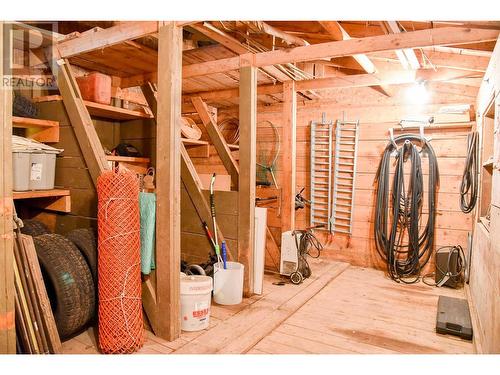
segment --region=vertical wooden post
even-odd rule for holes
[[[1,198],[0,203],[0,354],[16,354],[14,299],[13,240],[13,218],[12,183],[12,155],[11,151],[12,133],[12,89],[3,84],[3,78],[8,72],[4,71],[4,62],[6,52],[11,48],[11,37],[5,28],[4,23],[0,21],[0,125],[1,129],[0,152],[0,168],[1,172],[0,187]]]
[[[296,95],[295,80],[283,82],[283,105],[282,150],[282,170],[281,189],[282,187],[281,226],[282,232],[295,229],[295,200],[296,178]]]
[[[156,189],[157,199],[156,234],[156,301],[157,335],[170,341],[179,337],[180,333],[180,254],[181,250],[180,237],[180,194],[181,164],[180,140],[182,71],[182,28],[175,26],[174,22],[160,24],[159,33],[158,67],[157,118],[156,143]]]
[[[241,173],[239,177],[239,199],[238,222],[238,261],[243,264],[245,268],[244,279],[244,295],[248,296],[253,294],[253,263],[254,241],[255,201],[256,165],[256,122],[257,108],[256,103],[257,83],[256,68],[250,65],[240,67],[239,100],[239,127],[240,131],[239,152],[239,169]]]

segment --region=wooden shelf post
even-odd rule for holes
[[[151,322],[156,335],[167,340],[172,341],[180,336],[180,256],[181,252],[180,235],[181,224],[180,219],[181,137],[180,129],[181,119],[182,51],[182,28],[175,26],[174,22],[169,22],[159,28],[158,75],[158,89],[155,109],[157,125],[156,146],[156,186],[157,202],[156,225],[156,270],[155,313],[151,314],[157,322]]]
[[[281,183],[282,191],[282,203],[281,228],[282,232],[293,230],[295,229],[295,200],[296,178],[296,110],[297,106],[295,81],[291,80],[284,83],[283,88],[283,115],[282,140],[282,179]]]
[[[239,177],[239,201],[238,224],[238,261],[243,264],[245,268],[244,277],[244,295],[248,296],[253,294],[253,263],[254,241],[255,201],[256,167],[256,130],[257,104],[257,83],[256,68],[250,64],[245,64],[242,58],[243,65],[240,69],[239,106],[239,126],[240,132],[239,167],[241,171],[245,171]]]
[[[13,244],[13,211],[12,188],[12,152],[11,148],[12,128],[12,90],[7,87],[0,87],[0,129],[1,134],[0,149],[0,166],[2,178],[0,184],[0,192],[1,196],[0,207],[0,317],[0,354],[16,354],[16,349],[14,306],[14,291]],[[3,33],[7,31],[3,22],[0,22],[0,61],[4,61],[6,51],[11,50],[10,43],[10,36]],[[4,65],[0,63],[0,83],[8,73],[4,71]]]

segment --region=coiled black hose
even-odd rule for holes
[[[408,134],[397,137],[386,146],[377,172],[376,179],[377,184],[376,191],[375,224],[374,228],[376,245],[378,252],[387,264],[388,273],[393,280],[406,283],[413,283],[419,280],[421,270],[431,257],[434,243],[434,234],[436,203],[436,189],[439,184],[439,176],[436,156],[432,147],[426,140],[417,135]],[[424,227],[422,212],[424,200],[424,183],[420,153],[427,155],[429,168],[427,195],[428,210],[427,219]],[[396,165],[392,185],[392,191],[389,199],[389,181],[391,153],[396,152]],[[405,186],[404,165],[408,160],[411,165],[408,186]],[[420,143],[421,151],[417,148],[416,143]],[[402,143],[401,147],[397,146]]]
[[[478,132],[473,132],[469,133],[467,141],[467,154],[460,190],[460,207],[463,213],[470,213],[474,208],[476,204],[478,195],[478,175],[479,171],[478,152],[478,139],[479,137]]]

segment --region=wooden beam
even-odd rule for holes
[[[238,261],[243,264],[245,268],[244,277],[244,295],[249,296],[253,294],[253,271],[254,263],[253,259],[254,247],[255,195],[256,173],[256,130],[257,108],[257,71],[255,67],[251,66],[245,66],[240,69],[239,125],[240,133],[240,138],[239,161],[241,170],[244,171],[239,178],[239,201],[238,224]]]
[[[412,69],[418,69],[420,68],[420,64],[416,55],[412,48],[405,48],[407,49],[397,50],[395,51],[402,51],[406,60],[406,61]],[[388,31],[394,34],[400,34],[401,30],[397,22],[395,21],[386,21]]]
[[[181,164],[180,149],[181,100],[182,34],[182,28],[175,26],[174,22],[169,22],[159,28],[158,75],[159,79],[157,97],[156,119],[157,124],[156,141],[156,191],[157,201],[156,224],[156,288],[157,330],[155,334],[169,341],[175,340],[180,334],[180,256],[181,251],[180,236],[181,229],[180,214],[180,184]]]
[[[239,168],[238,164],[233,157],[231,152],[218,126],[210,115],[206,105],[200,97],[193,97],[191,100],[202,121],[211,140],[214,145],[223,164],[231,177],[232,184],[235,189],[238,187],[239,175]],[[240,157],[241,159],[241,152]]]
[[[15,292],[14,286],[13,227],[12,173],[12,152],[11,147],[12,139],[12,90],[8,87],[0,87],[0,168],[2,177],[0,181],[0,280],[1,287],[0,292],[0,354],[16,354],[15,319],[15,304],[14,300]],[[9,31],[3,22],[0,22],[0,61],[5,61],[7,51],[11,50],[11,38]],[[8,72],[4,70],[6,64],[0,64],[0,82],[4,82]]]
[[[397,48],[414,48],[449,45],[458,45],[476,42],[495,41],[500,32],[496,30],[489,30],[454,27],[446,27],[442,28],[422,30],[397,34],[385,35],[331,42],[254,54],[252,58],[254,66],[258,67],[295,62],[354,55],[393,50]],[[187,78],[225,72],[239,69],[240,57],[224,59],[183,66],[183,78]]]
[[[70,63],[66,59],[50,64],[56,71],[52,73],[57,77],[57,83],[62,96],[63,102],[88,169],[94,184],[96,186],[98,176],[104,171],[109,169],[105,153],[96,131],[89,113],[82,98],[78,85],[72,73]]]
[[[296,82],[292,81],[286,81],[283,86],[283,116],[281,160],[282,161],[281,170],[281,187],[282,191],[281,200],[281,232],[295,230],[295,200],[296,178],[296,115],[297,109],[296,86]]]
[[[262,21],[243,21],[243,23],[247,24],[250,28],[256,31],[265,33],[279,38],[288,45],[299,46],[305,46],[310,44],[303,39],[283,31]]]
[[[182,144],[180,149],[180,153],[182,158],[181,167],[181,174],[182,182],[192,202],[194,208],[202,219],[204,221],[210,225],[212,220],[210,207],[202,191],[202,183],[188,154],[186,147]],[[224,240],[224,236],[219,226],[217,225],[218,242],[222,242]],[[227,247],[228,254],[231,254],[231,249]]]
[[[337,21],[318,21],[324,29],[337,40],[348,40],[352,39],[348,33],[344,29]],[[361,69],[367,73],[375,73],[377,70],[375,66],[371,60],[364,54],[357,54],[346,58],[354,60]],[[387,96],[390,96],[388,88],[381,86],[375,86],[374,89],[378,91]]]
[[[194,29],[205,35],[211,39],[219,43],[228,49],[240,55],[246,54],[250,52],[249,48],[238,40],[212,25],[211,23],[205,22],[200,25],[196,25],[190,26]],[[262,68],[263,72],[268,75],[272,78],[277,80],[281,82],[290,78],[287,75],[277,68],[273,66]]]
[[[406,70],[396,70],[371,74],[348,75],[340,77],[329,77],[296,81],[296,91],[333,89],[336,88],[365,87],[384,85],[388,85],[405,84],[413,82],[418,79],[434,82],[445,81],[466,78],[476,77],[480,76],[479,72],[442,68],[444,69],[419,69],[418,71]],[[185,94],[184,98],[191,98],[197,96],[207,101],[212,101],[233,99],[239,96],[239,88],[202,92]],[[278,94],[283,91],[283,84],[277,84],[275,85],[262,85],[257,88],[257,95]]]
[[[83,34],[79,37],[67,40],[63,40],[56,45],[57,49],[62,59],[101,49],[114,45],[141,37],[158,31],[158,22],[154,21],[132,21],[130,22],[124,22],[120,23],[115,26],[105,29],[95,30],[91,32]]]

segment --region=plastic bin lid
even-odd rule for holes
[[[181,276],[180,283],[180,294],[204,294],[212,292],[212,278],[208,276],[196,275],[191,275],[187,276]]]

